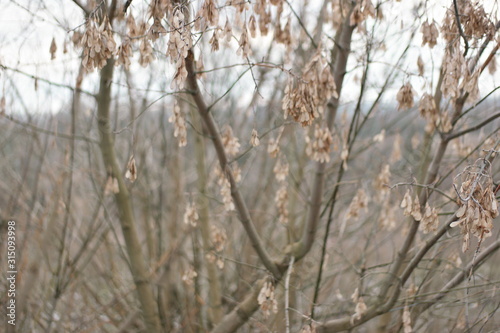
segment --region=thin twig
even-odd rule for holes
[[[484,236],[484,229],[483,229],[480,236],[473,258],[472,257],[471,265],[469,273],[466,284],[465,295],[466,293],[465,300],[465,311],[466,329],[469,330],[469,299],[470,283],[472,279],[474,270],[475,263],[477,259]]]
[[[289,287],[290,277],[293,270],[293,266],[295,258],[296,257],[292,256],[291,257],[285,281],[285,313],[286,329],[286,333],[290,333],[290,328],[289,309]]]
[[[322,203],[325,170],[326,166],[325,163],[316,162],[315,175],[313,182],[313,187],[310,199],[310,204],[303,230],[301,240],[292,245],[292,250],[297,260],[305,256],[312,247],[318,228]],[[342,25],[338,43],[339,47],[334,48],[340,50],[336,57],[335,64],[333,71],[334,80],[338,96],[333,98],[328,104],[328,113],[326,119],[326,124],[330,130],[333,126],[334,122],[339,105],[339,97],[341,94],[348,59],[350,55],[350,48],[354,27],[350,25],[349,21],[347,18]]]
[[[145,107],[131,120],[130,120],[128,124],[122,128],[114,130],[113,133],[115,134],[119,134],[124,131],[129,130],[131,130],[131,126],[147,111],[149,110],[149,108],[159,101],[166,97],[171,95],[175,95],[177,93],[171,92],[167,93],[165,93],[160,96],[154,100]]]
[[[333,332],[351,329],[375,317],[391,310],[394,303],[392,299],[388,302],[381,305],[377,303],[369,308],[361,318],[353,321],[349,315],[342,318],[330,320],[321,324],[317,329],[317,332]],[[485,262],[487,258],[497,251],[500,247],[500,240],[497,240],[482,252],[478,256],[475,265],[469,263],[465,268],[459,272],[438,292],[437,292],[435,297],[426,301],[421,312],[425,311],[447,295],[459,284],[464,281],[464,280],[472,266],[475,271]]]
[[[57,137],[71,140],[75,139],[76,140],[89,142],[90,143],[99,144],[99,140],[83,136],[77,135],[70,135],[56,132],[41,128],[31,124],[20,121],[9,115],[3,115],[5,118],[25,128],[28,128],[36,132],[37,132]]]
[[[468,51],[469,47],[469,45],[466,37],[463,31],[460,20],[460,15],[458,9],[457,1],[455,0],[453,0],[455,15],[456,21],[459,31],[460,34],[464,41],[465,47],[463,56],[465,57]]]
[[[490,256],[500,248],[500,240],[497,240],[488,247],[478,255],[475,262],[471,262],[462,270],[455,275],[436,295],[433,299],[427,301],[422,312],[430,307],[444,297],[449,294],[450,289],[451,290],[459,284],[470,274],[470,270],[476,271],[486,259]]]
[[[486,119],[480,123],[476,125],[456,133],[452,133],[444,137],[445,140],[449,141],[456,138],[477,130],[480,129],[494,120],[500,117],[500,112],[497,112],[497,113]]]
[[[482,103],[486,100],[495,92],[499,89],[500,89],[500,86],[497,86],[481,99],[466,110],[460,114],[460,116],[456,118],[454,122],[452,122],[452,125],[455,125],[456,122],[463,117],[473,110]]]
[[[454,166],[448,170],[445,174],[440,175],[440,179],[434,184],[434,187],[438,187],[453,173],[457,170],[460,165],[469,160],[472,155],[482,146],[483,146],[485,142],[495,134],[499,130],[495,130],[487,136],[472,149],[467,155],[463,156],[460,160],[456,162]]]
[[[308,30],[307,30],[300,17],[296,12],[288,0],[286,0],[286,2],[289,7],[291,11],[294,15],[298,21],[299,24],[302,28],[304,32],[311,42],[311,45],[315,48],[313,49],[317,49],[318,46],[314,39],[310,34]]]
[[[91,12],[91,10],[86,6],[82,3],[81,2],[80,0],[73,0],[74,3],[83,10],[86,16],[89,16]]]
[[[9,70],[20,74],[35,80],[38,81],[44,82],[50,85],[65,88],[70,90],[74,92],[80,92],[87,95],[96,98],[95,94],[89,92],[69,85],[54,82],[44,78],[31,74],[25,72],[21,70],[0,64],[0,68],[5,70]]]
[[[480,72],[481,74],[484,70],[494,58],[494,57],[499,49],[500,47],[500,42],[499,40],[493,49],[490,53],[486,60],[484,62],[480,70]]]
[[[212,141],[217,154],[220,166],[230,184],[232,198],[236,209],[239,214],[239,218],[251,242],[252,246],[258,255],[265,267],[273,274],[275,278],[280,278],[282,273],[276,264],[271,258],[264,245],[256,229],[245,201],[238,188],[232,171],[228,162],[228,158],[225,152],[221,137],[214,119],[203,97],[200,92],[195,72],[194,55],[190,49],[186,61],[186,68],[188,72],[188,76],[187,80],[189,88],[192,92],[192,96],[197,108],[199,114],[205,124]]]
[[[249,67],[242,72],[238,77],[222,95],[215,100],[212,104],[207,107],[208,112],[209,111],[221,100],[226,97],[229,93],[236,85],[245,74],[249,71],[251,71],[252,66],[250,63],[250,67]]]
[[[125,14],[128,8],[131,4],[133,0],[127,0],[124,5],[123,11]]]
[[[449,199],[451,202],[455,201],[455,199],[450,196],[444,191],[437,188],[432,184],[420,184],[412,182],[402,182],[397,184],[389,185],[384,185],[391,189],[391,190],[397,187],[402,186],[413,186],[430,190],[434,191]]]

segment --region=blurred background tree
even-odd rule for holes
[[[95,0],[13,1],[1,3],[2,25],[0,128],[2,232],[10,219],[17,221],[17,326],[3,325],[9,332],[251,332],[335,332],[355,329],[360,332],[487,331],[498,328],[500,270],[496,264],[500,244],[498,227],[499,163],[495,158],[500,148],[496,58],[498,47],[498,2],[444,1],[294,1],[272,0],[240,1]],[[6,255],[1,255],[0,270],[6,275]]]

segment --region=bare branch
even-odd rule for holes
[[[498,113],[494,114],[480,123],[476,125],[456,133],[451,133],[445,136],[444,139],[445,140],[449,141],[464,135],[466,134],[480,129],[494,120],[500,117],[500,112],[496,112]]]
[[[267,278],[263,278],[255,282],[251,290],[247,295],[244,300],[222,319],[222,320],[210,333],[223,333],[236,332],[238,328],[245,324],[253,313],[258,309],[259,305],[257,299],[259,293],[263,285]]]
[[[138,235],[136,228],[136,224],[129,192],[124,180],[121,169],[118,163],[110,121],[111,87],[110,83],[112,79],[114,70],[114,60],[110,58],[100,72],[100,79],[98,101],[97,106],[98,120],[98,127],[101,139],[100,144],[101,153],[108,176],[113,177],[117,181],[119,190],[115,195],[115,201],[119,211],[122,231],[125,240],[128,257],[130,261],[130,269],[133,276],[145,323],[149,332],[160,332],[160,325],[157,307],[151,286],[146,263],[144,259]]]
[[[72,0],[73,2],[74,3],[84,11],[85,15],[85,16],[89,16],[91,12],[92,11],[79,0]]]
[[[290,333],[290,328],[289,307],[289,291],[290,277],[293,270],[293,266],[295,258],[292,256],[291,258],[286,276],[285,283],[285,315],[286,329],[286,333]]]
[[[439,293],[430,300],[427,300],[423,306],[422,312],[426,310],[443,298],[454,288],[466,279],[470,273],[476,271],[486,260],[489,257],[494,253],[500,248],[500,240],[497,240],[494,242],[480,253],[475,259],[470,261],[465,268],[459,271],[439,292]]]
[[[186,66],[188,73],[187,81],[199,114],[206,126],[212,141],[218,157],[221,169],[225,174],[231,186],[231,195],[234,201],[236,209],[239,214],[239,218],[249,237],[252,245],[262,261],[264,265],[276,278],[280,277],[282,273],[276,264],[271,258],[267,252],[257,232],[245,202],[237,186],[226,155],[220,134],[211,113],[208,109],[203,97],[200,92],[196,79],[196,75],[194,61],[194,56],[191,50],[190,50],[186,59]]]
[[[304,230],[300,242],[293,244],[292,247],[293,254],[298,260],[308,253],[312,245],[318,228],[319,218],[319,214],[322,203],[324,179],[325,163],[317,162],[316,168],[308,215],[304,226]],[[337,93],[340,97],[343,82],[346,71],[346,67],[350,52],[350,47],[352,35],[355,27],[350,25],[349,15],[347,15],[345,20],[338,35],[339,39],[338,43],[334,47],[337,51],[337,57],[333,71],[335,84],[337,88]],[[334,98],[328,104],[327,126],[331,131],[335,119],[339,104],[339,97]]]
[[[464,53],[464,58],[468,52],[469,46],[467,39],[467,38],[464,33],[460,20],[460,15],[458,9],[457,1],[455,0],[453,0],[454,7],[454,11],[456,20],[457,28],[458,26],[460,36],[463,38],[465,46]]]
[[[131,4],[133,0],[127,0],[124,5],[123,11],[125,14],[128,8]]]
[[[81,88],[76,88],[72,86],[54,82],[44,78],[31,74],[25,72],[18,69],[7,66],[0,64],[0,68],[18,73],[38,81],[44,82],[50,85],[65,88],[70,90],[74,92],[78,91],[82,93],[95,98],[95,94],[89,92],[84,90],[81,90]]]
[[[95,144],[97,144],[100,142],[96,139],[78,135],[70,135],[52,131],[41,128],[29,123],[26,123],[16,119],[12,116],[8,115],[3,115],[5,118],[23,127],[28,128],[34,131],[45,134],[53,136],[70,140],[74,139],[76,140],[83,141]]]
[[[310,41],[314,49],[317,49],[318,46],[313,37],[309,32],[302,21],[302,20],[298,14],[296,12],[288,0],[286,0],[286,2],[290,9],[293,14],[297,20],[299,24]]]

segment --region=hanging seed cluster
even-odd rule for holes
[[[432,133],[438,124],[439,120],[439,115],[434,98],[433,96],[428,93],[424,93],[420,101],[419,108],[420,114],[426,121],[426,125],[425,129],[427,133]]]
[[[259,293],[257,300],[261,310],[266,318],[272,313],[277,313],[278,310],[276,297],[275,294],[275,285],[270,281],[266,281],[263,286]]]
[[[226,175],[226,172],[223,172],[219,166],[216,166],[213,173],[216,179],[216,182],[219,187],[220,193],[224,206],[225,212],[230,212],[235,210],[235,206],[231,194],[231,185]],[[241,181],[241,169],[235,160],[229,167],[229,165],[226,167],[230,168],[234,179],[237,184]]]
[[[398,108],[400,110],[404,110],[412,108],[414,104],[414,98],[415,92],[411,84],[408,82],[401,87],[397,94]]]
[[[172,63],[175,63],[176,71],[171,87],[172,88],[175,86],[181,89],[184,87],[184,83],[188,73],[187,72],[185,60],[188,54],[188,50],[192,48],[192,41],[190,29],[185,15],[182,8],[180,8],[175,10],[171,24],[172,24],[173,29],[170,35],[168,44],[167,55]]]
[[[192,227],[196,227],[199,219],[199,213],[198,215],[196,204],[193,202],[189,202],[186,206],[185,212],[183,218],[183,223],[187,225],[191,225]]]
[[[468,94],[468,101],[473,102],[479,99],[479,77],[482,70],[480,66],[474,66],[474,59],[467,59],[468,50],[480,47],[485,38],[493,39],[495,32],[495,26],[490,17],[485,11],[481,2],[461,1],[457,3],[459,15],[460,27],[458,25],[453,3],[448,9],[441,27],[435,22],[426,21],[421,25],[422,41],[422,46],[428,45],[431,49],[437,44],[440,37],[447,43],[443,60],[442,81],[439,88],[445,98],[455,100],[466,93]],[[427,121],[426,131],[430,133],[436,129],[446,134],[452,129],[452,125],[448,110],[444,107],[437,107],[433,97],[428,93],[424,93],[420,99],[419,108],[421,116]],[[404,110],[413,107],[416,93],[409,82],[405,82],[397,93],[398,110]],[[426,66],[419,57],[417,64],[419,74],[423,75]],[[489,64],[488,68],[493,72],[495,71],[495,63],[494,58]]]
[[[471,235],[481,240],[486,237],[491,236],[491,232],[493,228],[493,219],[499,215],[498,208],[498,204],[493,191],[493,182],[490,173],[490,166],[487,160],[481,158],[475,165],[467,167],[461,174],[456,176],[461,178],[462,182],[459,190],[455,187],[458,197],[459,208],[456,213],[457,221],[452,223],[451,227],[460,227],[463,238],[462,249],[465,252],[469,247]]]
[[[113,37],[112,28],[106,16],[99,25],[97,19],[94,15],[89,18],[86,23],[86,29],[81,41],[81,45],[83,46],[83,58],[82,63],[85,69],[90,72],[95,68],[99,69],[103,68],[109,58],[113,57],[116,49],[116,44]]]
[[[312,159],[321,163],[330,162],[330,156],[331,148],[333,141],[331,133],[327,127],[320,128],[316,123],[314,131],[314,138],[310,140],[309,136],[305,136],[306,146],[306,154]]]
[[[74,44],[83,48],[83,65],[88,72],[97,69],[102,69],[109,59],[116,59],[115,65],[130,69],[134,54],[139,54],[138,63],[147,68],[160,54],[158,39],[165,39],[167,47],[163,52],[175,70],[170,89],[184,89],[187,76],[186,59],[189,50],[193,48],[193,37],[198,32],[206,32],[210,34],[210,43],[212,52],[218,51],[221,43],[228,45],[236,40],[236,53],[247,59],[252,55],[252,39],[268,35],[270,31],[274,32],[274,40],[286,48],[286,57],[291,55],[294,49],[293,18],[286,12],[286,2],[282,0],[257,0],[253,2],[227,1],[225,5],[235,8],[234,17],[221,18],[221,8],[215,0],[202,0],[191,9],[185,1],[154,0],[150,2],[147,14],[136,22],[133,6],[129,8],[125,18],[120,9],[121,15],[116,16],[113,23],[124,21],[124,31],[117,35],[100,5],[94,4],[93,12],[87,19],[84,32],[74,31],[72,40]],[[285,118],[290,116],[303,126],[308,126],[323,114],[323,108],[332,96],[338,97],[330,65],[320,46],[305,67],[300,76],[293,75],[290,71],[289,81],[284,93],[283,108]],[[328,162],[331,136],[327,129],[315,129],[315,139],[310,141],[309,154],[314,160]],[[173,115],[169,119],[175,126],[175,134],[181,147],[187,143],[184,114],[174,105]],[[355,8],[351,19],[358,24],[375,15],[375,9],[371,0],[363,0]],[[275,139],[274,145],[269,146],[270,155],[276,156],[279,151],[279,139]],[[201,55],[197,55],[196,68],[199,73],[203,72]],[[252,133],[252,145],[258,145],[258,137]],[[51,55],[55,56],[55,44],[50,49]],[[117,23],[115,29],[121,29]]]
[[[346,220],[351,219],[356,219],[360,216],[361,212],[365,212],[365,214],[368,210],[369,198],[364,189],[358,189],[349,206],[346,215]]]
[[[364,21],[370,16],[371,17],[376,17],[375,8],[373,4],[370,0],[362,0],[357,3],[352,12],[350,17],[350,21],[351,25],[358,25]]]
[[[290,75],[285,91],[283,99],[283,110],[285,119],[290,115],[293,119],[304,127],[311,125],[313,121],[323,113],[324,106],[331,97],[338,97],[336,90],[335,82],[325,58],[321,54],[321,48],[318,46],[318,50],[305,68],[300,79],[295,79]]]
[[[206,255],[206,259],[211,263],[215,263],[221,270],[224,266],[224,262],[222,254],[226,246],[227,240],[227,235],[225,229],[218,227],[214,225],[211,225],[210,230],[210,236],[212,244],[212,251]]]
[[[179,104],[175,100],[173,110],[173,114],[169,117],[168,121],[174,124],[174,137],[178,138],[178,143],[179,147],[187,146],[187,131],[185,117],[180,108]]]
[[[490,37],[494,35],[495,29],[494,25],[481,3],[482,2],[462,1],[458,1],[457,3],[460,16],[460,23],[461,23],[464,35],[472,42],[472,46],[477,46],[479,39],[486,37]],[[441,29],[444,39],[448,42],[450,42],[458,37],[458,30],[455,14],[455,9],[452,7],[448,9]]]
[[[274,167],[273,170],[276,179],[280,186],[276,193],[275,198],[275,202],[278,212],[278,219],[280,223],[284,225],[288,223],[289,219],[288,202],[288,185],[286,179],[288,175],[289,171],[289,165],[283,158],[278,158]]]
[[[437,38],[439,37],[439,33],[438,28],[435,22],[429,23],[427,20],[426,22],[422,24],[421,30],[423,37],[422,46],[426,45],[427,44],[431,48],[433,48],[437,43]]]
[[[259,146],[260,142],[259,136],[257,131],[254,127],[254,129],[252,129],[250,143],[253,147],[255,147]]]
[[[194,284],[194,280],[198,275],[193,266],[192,268],[191,266],[186,270],[185,270],[182,276],[182,280],[187,286],[191,286]]]
[[[228,125],[226,125],[223,131],[222,138],[222,143],[224,147],[225,151],[228,156],[233,157],[237,155],[239,151],[241,144],[240,146],[239,139],[235,136],[234,136],[232,128]]]

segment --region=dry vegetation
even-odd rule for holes
[[[0,58],[2,83],[0,129],[1,303],[7,300],[5,232],[8,220],[16,220],[18,274],[16,282],[17,325],[1,324],[6,332],[153,332],[492,332],[500,328],[498,199],[500,194],[500,129],[495,64],[500,42],[497,2],[451,1],[414,1],[412,8],[395,1],[346,0],[303,1],[59,0],[60,7],[80,10],[77,20],[48,15],[50,7],[37,7],[41,2],[25,0],[16,10],[28,12],[33,21],[53,21],[65,38],[48,38],[46,58],[55,75],[43,76],[22,63]],[[21,87],[28,77],[35,86],[35,95],[61,99],[61,110],[32,109],[33,102]],[[405,10],[412,17],[403,21],[394,15]],[[58,81],[57,71],[64,71],[64,81]]]

